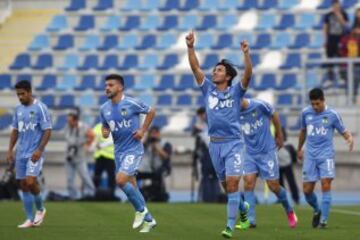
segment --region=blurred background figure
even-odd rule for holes
[[[214,169],[211,160],[209,152],[208,146],[210,139],[208,132],[208,127],[206,117],[206,111],[204,107],[200,107],[197,111],[197,121],[193,128],[193,135],[195,138],[195,145],[193,157],[193,178],[198,179],[198,166],[200,163],[200,171],[201,177],[198,193],[198,201],[203,202],[216,202],[219,200],[220,188],[218,180]]]
[[[169,195],[166,189],[165,177],[171,175],[171,167],[172,145],[167,141],[162,139],[161,135],[160,128],[156,126],[152,126],[148,131],[148,135],[144,143],[144,158],[139,168],[139,172],[137,176],[137,180],[143,180],[141,190],[144,196],[147,201],[168,201]],[[147,184],[147,180],[149,180],[150,184]]]
[[[76,188],[75,184],[76,172],[80,176],[83,186],[81,193],[81,198],[90,197],[94,195],[95,191],[95,187],[90,176],[87,165],[86,154],[94,140],[94,134],[91,129],[79,120],[79,115],[78,111],[70,111],[67,116],[67,125],[64,132],[67,145],[66,154],[67,152],[66,158],[65,167],[67,179],[67,187],[69,198],[73,200],[78,198],[78,192]]]

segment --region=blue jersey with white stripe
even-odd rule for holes
[[[301,128],[306,130],[306,138],[305,153],[305,157],[313,159],[324,158],[333,158],[335,154],[333,143],[333,139],[334,129],[336,129],[339,133],[343,134],[346,130],[342,120],[339,114],[334,110],[330,108],[326,107],[324,111],[320,113],[315,112],[311,106],[305,108],[302,112],[301,119]]]
[[[240,113],[240,119],[241,127],[244,137],[247,152],[251,154],[267,153],[272,150],[276,149],[276,145],[273,137],[270,130],[271,118],[275,111],[273,107],[269,104],[263,101],[259,100],[251,99],[246,100],[250,103],[246,109],[242,109]]]
[[[52,128],[51,117],[49,112],[45,104],[36,99],[34,99],[32,104],[28,106],[22,105],[17,105],[14,113],[12,127],[18,131],[18,137],[16,151],[16,159],[30,158],[35,150],[39,147],[44,131],[44,130]]]
[[[209,80],[205,78],[201,86],[200,87],[203,94],[205,103],[208,122],[209,130],[208,130],[210,137],[214,137],[236,139],[242,139],[241,131],[240,126],[240,108],[239,108],[242,98],[246,91],[239,83],[234,84],[233,86],[229,87],[224,91],[219,91],[213,83]]]
[[[113,139],[115,147],[115,156],[120,156],[120,154],[129,151],[135,151],[143,153],[143,146],[142,142],[134,138],[133,135],[140,127],[140,114],[146,114],[150,112],[150,107],[146,105],[142,102],[136,99],[124,95],[120,102],[114,104],[109,100],[102,105],[100,111],[100,116],[102,124],[106,128],[110,129]]]

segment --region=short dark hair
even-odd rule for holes
[[[338,0],[332,0],[332,4],[331,2],[332,5],[340,3],[340,1]]]
[[[15,89],[22,89],[28,92],[30,92],[32,88],[30,81],[26,80],[22,80],[20,81],[15,84]]]
[[[105,81],[112,80],[117,80],[123,87],[124,85],[124,80],[122,76],[118,74],[109,74],[111,75],[107,75],[105,78]]]
[[[79,120],[80,116],[80,109],[78,108],[74,108],[76,109],[72,109],[68,112],[67,116],[71,117],[75,120]]]
[[[225,66],[226,74],[231,77],[228,83],[228,86],[231,86],[232,84],[232,80],[237,76],[237,72],[236,69],[235,69],[233,64],[229,61],[225,59],[222,59],[221,61],[216,64],[216,66],[221,65]]]
[[[318,88],[316,88],[312,89],[309,93],[309,99],[312,100],[322,100],[326,99],[324,97],[324,93],[322,89]]]
[[[198,107],[196,114],[197,112],[197,116],[198,115],[206,113],[206,111],[205,107],[200,107],[199,109]]]

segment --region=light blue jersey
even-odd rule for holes
[[[334,128],[342,135],[346,130],[342,120],[338,113],[334,110],[330,108],[326,107],[324,111],[320,113],[316,113],[313,108],[309,106],[302,111],[301,120],[301,128],[306,130],[305,158],[315,159],[320,157],[325,158],[333,158],[335,154],[333,143]]]
[[[239,83],[234,84],[233,86],[229,87],[224,91],[219,91],[213,83],[209,80],[205,78],[201,86],[200,87],[202,91],[204,98],[209,128],[209,133],[210,137],[224,138],[231,139],[237,139],[241,138],[240,121],[239,122],[240,111],[239,107],[242,99],[246,91]]]
[[[104,127],[110,129],[113,139],[115,147],[116,172],[124,172],[132,176],[136,171],[141,161],[144,150],[142,142],[134,138],[133,135],[140,127],[140,114],[148,114],[151,108],[140,101],[130,97],[124,96],[119,103],[114,104],[109,100],[101,106],[100,113],[101,121]]]
[[[263,153],[265,154],[276,149],[276,145],[273,137],[270,130],[271,118],[275,111],[273,107],[269,104],[263,101],[259,100],[251,99],[247,99],[249,103],[248,108],[241,110],[240,115],[240,122],[245,142],[246,147],[246,151],[250,154],[259,154]]]
[[[28,106],[22,105],[17,106],[14,113],[12,127],[18,131],[18,137],[16,151],[16,159],[30,158],[35,150],[39,147],[44,131],[44,130],[52,128],[51,117],[49,112],[45,104],[34,98],[33,104]]]

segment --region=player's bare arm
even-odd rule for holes
[[[34,162],[38,161],[40,158],[47,144],[50,139],[51,135],[51,129],[46,129],[41,139],[40,144],[38,148],[39,149],[36,149],[32,155],[31,160]]]
[[[133,136],[135,138],[138,140],[140,140],[144,137],[145,133],[148,129],[156,114],[156,112],[154,108],[151,108],[149,112],[146,116],[142,127],[135,132]]]
[[[305,142],[306,136],[306,129],[302,129],[300,132],[299,136],[297,152],[298,158],[301,162],[303,159],[303,152],[302,148]]]
[[[13,129],[10,135],[9,147],[7,152],[6,159],[6,160],[9,165],[13,164],[14,159],[13,156],[13,150],[16,144],[18,136],[18,131],[17,129]]]
[[[353,149],[354,142],[352,134],[351,135],[350,131],[346,130],[348,131],[346,131],[342,134],[344,138],[349,146],[349,151],[351,152]]]
[[[204,74],[200,67],[200,65],[194,49],[195,35],[193,31],[191,31],[186,37],[187,50],[188,54],[188,58],[191,69],[195,77],[197,84],[200,85],[203,83],[205,75]]]
[[[282,146],[283,148],[284,140],[284,136],[283,136],[281,124],[280,119],[278,112],[274,112],[273,116],[272,114],[272,120],[271,118],[273,125],[274,123],[275,131],[275,140],[278,148],[279,150]]]
[[[241,83],[244,88],[247,88],[250,82],[252,74],[252,62],[250,56],[250,50],[249,45],[247,41],[243,41],[240,43],[241,47],[242,52],[243,50],[244,56],[244,63],[245,67],[244,74],[241,80]]]

